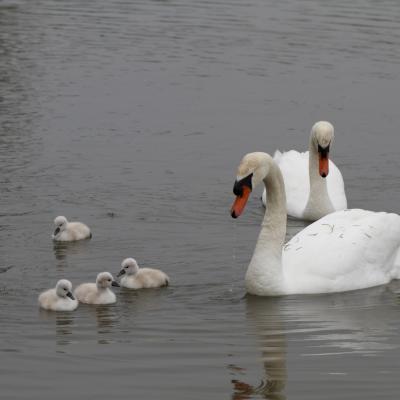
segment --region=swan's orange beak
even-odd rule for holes
[[[329,172],[329,144],[327,147],[323,148],[319,145],[318,144],[319,164],[319,170],[320,176],[324,178],[328,176]]]
[[[252,182],[253,172],[247,176],[239,180],[236,180],[233,189],[233,193],[237,196],[231,208],[231,214],[232,218],[236,218],[241,215],[245,207],[249,197],[252,190]]]
[[[326,178],[329,173],[329,158],[327,154],[324,158],[320,153],[319,158],[319,172],[321,176],[321,177]]]
[[[241,195],[238,195],[235,200],[231,208],[231,216],[234,218],[238,218],[242,213],[245,207],[251,192],[251,190],[248,186],[243,186]]]

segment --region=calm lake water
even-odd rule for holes
[[[332,157],[343,171],[350,207],[400,212],[400,52],[400,2],[392,0],[339,0],[219,1],[192,0],[0,1],[0,391],[3,399],[248,399],[396,399],[400,390],[400,283],[346,294],[283,297],[276,299],[245,297],[244,274],[256,241],[263,212],[256,192],[239,222],[229,216],[236,167],[246,151],[306,148],[310,129],[316,120],[327,119],[335,125],[336,135]],[[94,280],[98,271],[117,273],[123,257],[135,257],[141,265],[161,268],[172,277],[170,288],[135,292],[118,290],[118,303],[107,307],[80,306],[74,314],[40,312],[36,296],[64,276],[75,284]],[[59,214],[86,222],[93,230],[93,240],[66,246],[54,246],[50,238],[53,218]],[[302,228],[302,223],[289,221],[288,238]]]

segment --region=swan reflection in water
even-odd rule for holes
[[[109,344],[115,342],[115,329],[119,319],[114,306],[110,305],[87,306],[79,304],[80,313],[74,312],[54,312],[40,309],[40,313],[42,318],[50,320],[55,320],[55,332],[56,344],[63,346],[68,345],[75,341],[79,342],[86,330],[91,333],[97,324],[97,344]],[[96,325],[93,324],[96,320]]]
[[[286,344],[285,331],[280,314],[280,299],[276,298],[265,298],[247,295],[246,298],[246,317],[249,322],[251,330],[255,332],[258,339],[257,341],[261,350],[264,373],[265,375],[258,386],[254,386],[241,380],[234,379],[232,382],[234,391],[232,397],[233,400],[244,400],[256,398],[262,398],[274,400],[284,400],[286,397],[283,392],[286,384]]]
[[[74,328],[74,318],[76,317],[73,312],[57,312],[46,310],[40,308],[39,311],[40,318],[55,323],[55,337],[56,345],[64,346],[69,345],[72,341],[72,336]]]
[[[87,308],[90,310],[90,314],[94,315],[97,323],[98,344],[109,344],[115,341],[114,332],[116,325],[118,321],[118,316],[115,309],[114,305],[92,305]]]
[[[285,388],[288,378],[294,382],[299,373],[296,368],[299,364],[299,358],[303,360],[301,364],[310,363],[310,368],[304,368],[311,376],[318,373],[328,376],[335,374],[347,375],[352,373],[351,367],[346,364],[346,358],[351,359],[353,363],[357,361],[357,353],[362,359],[367,356],[389,353],[396,347],[397,335],[392,323],[398,319],[398,293],[400,282],[391,285],[344,293],[325,295],[297,296],[286,296],[278,298],[266,298],[246,295],[246,317],[251,331],[255,333],[261,353],[264,373],[260,385],[254,386],[242,380],[232,380],[233,388],[232,400],[240,400],[260,398],[276,400],[286,400]],[[375,376],[376,371],[370,365],[365,372],[365,380],[369,379],[368,374]],[[292,364],[287,363],[288,354],[287,343],[290,339],[290,349]],[[339,354],[342,360],[341,364],[333,363]],[[360,365],[364,369],[364,362],[360,361]]]
[[[88,247],[90,243],[90,240],[80,240],[82,241],[68,242],[61,242],[53,241],[53,250],[56,260],[61,262],[66,260],[68,255],[78,255],[86,252]],[[63,266],[63,263],[60,263],[60,266]]]
[[[56,344],[61,346],[64,345],[69,345],[72,341],[72,337],[74,322],[74,317],[72,312],[57,313],[56,318]]]

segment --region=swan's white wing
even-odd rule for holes
[[[336,211],[343,210],[347,208],[347,199],[346,199],[344,183],[342,175],[340,171],[333,161],[329,160],[329,173],[327,177],[326,176],[327,182],[327,188],[329,196],[333,206]]]
[[[290,240],[283,248],[282,259],[284,278],[287,286],[285,290],[289,293],[323,293],[359,289],[384,284],[395,278],[400,278],[400,264],[397,258],[400,242],[400,215],[381,212],[379,213],[356,209],[335,212],[324,217],[310,225]]]
[[[287,206],[287,215],[297,218],[302,218],[303,213],[308,200],[310,188],[308,165],[308,152],[301,153],[294,150],[282,153],[278,149],[273,156],[274,160],[279,166],[283,176],[285,187]],[[266,190],[264,189],[262,200],[265,207],[266,205]]]
[[[308,161],[309,157],[308,152],[301,153],[291,149],[290,151],[282,153],[278,151],[274,153],[274,159],[280,168],[283,176],[285,187],[287,206],[287,211],[288,215],[298,218],[302,217],[305,208],[308,200],[310,189]]]
[[[287,211],[288,215],[297,218],[302,218],[309,196],[310,189],[309,174],[309,152],[299,152],[293,150],[283,153],[276,151],[274,155],[274,160],[279,166],[282,173],[285,185],[285,189],[287,202]],[[333,162],[329,159],[329,173],[326,179],[328,192],[330,198],[335,210],[342,210],[347,208],[347,201],[345,193],[343,178],[341,172]],[[263,204],[266,205],[266,192],[264,188],[262,200]]]

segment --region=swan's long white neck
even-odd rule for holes
[[[283,293],[282,248],[285,240],[287,219],[286,204],[286,199],[283,178],[280,169],[270,156],[268,162],[270,166],[268,175],[264,178],[264,182],[267,193],[267,206],[256,246],[246,274],[246,288],[249,293],[259,295],[278,295]]]
[[[319,156],[317,148],[313,140],[313,135],[310,136],[309,153],[309,168],[310,190],[309,197],[303,215],[304,219],[316,220],[334,211],[334,209],[328,193],[327,184],[327,178],[320,177],[319,170]]]

